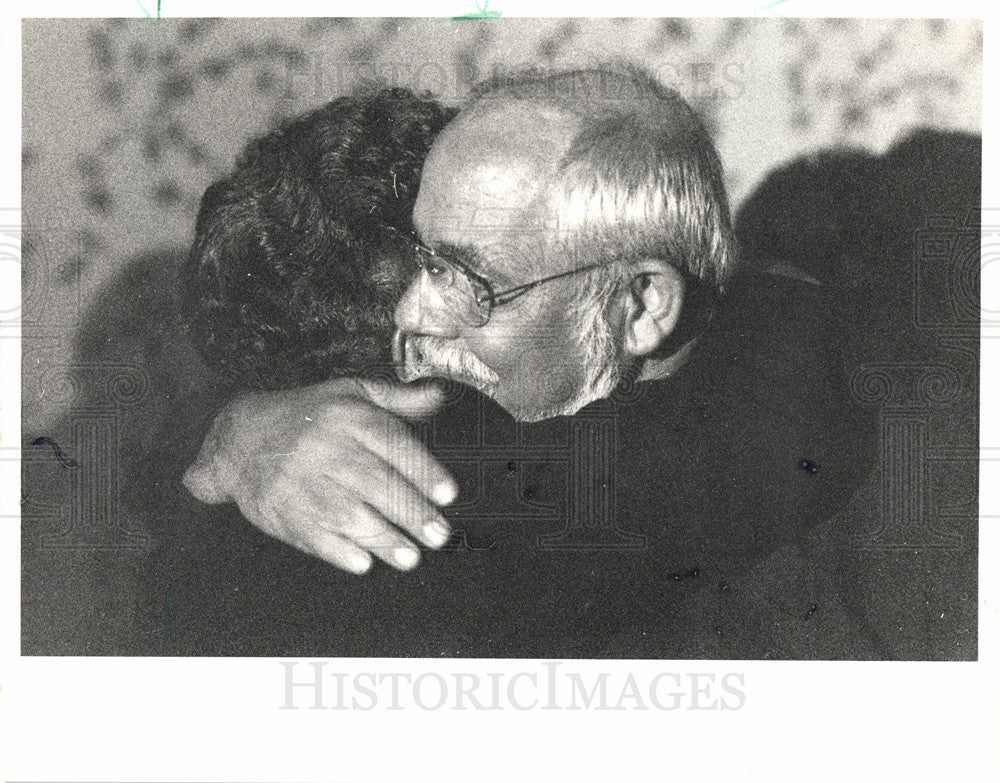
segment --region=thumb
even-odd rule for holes
[[[364,379],[359,381],[359,385],[372,402],[382,408],[408,419],[415,420],[430,416],[441,408],[445,397],[443,388],[439,384],[433,383],[410,384],[406,385],[394,384]]]

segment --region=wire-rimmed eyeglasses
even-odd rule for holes
[[[483,326],[489,321],[493,308],[510,302],[537,286],[544,283],[590,271],[604,265],[596,263],[537,279],[499,292],[495,291],[489,281],[474,271],[460,259],[441,254],[423,244],[411,233],[405,233],[387,226],[392,233],[405,240],[412,248],[418,265],[443,301],[458,314],[465,317],[474,326]]]

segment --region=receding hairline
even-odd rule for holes
[[[711,135],[695,110],[679,92],[661,84],[647,72],[634,66],[611,65],[570,71],[513,73],[494,77],[475,86],[469,103],[460,113],[472,114],[512,102],[525,102],[536,108],[544,106],[577,119],[578,129],[547,185],[551,196],[569,219],[558,221],[560,231],[568,228],[575,237],[581,229],[592,252],[650,254],[662,250],[686,271],[702,279],[709,277],[719,286],[732,274],[736,257],[722,167]],[[633,218],[622,222],[623,208]],[[660,225],[648,223],[652,216]]]
[[[463,120],[474,120],[495,112],[521,108],[551,123],[561,124],[569,130],[566,147],[552,174],[557,179],[561,168],[570,162],[581,144],[586,144],[589,134],[600,133],[610,125],[628,121],[641,135],[646,131],[678,151],[712,142],[707,130],[697,113],[679,92],[661,84],[644,70],[628,64],[614,64],[609,66],[568,71],[543,71],[535,69],[494,76],[474,86],[469,100],[443,132],[442,136],[460,127]]]
[[[474,85],[467,101],[457,116],[485,107],[510,102],[529,102],[537,106],[544,105],[577,117],[582,121],[599,121],[605,116],[619,116],[623,114],[657,114],[656,109],[672,108],[677,118],[689,121],[692,127],[702,125],[692,107],[679,92],[662,84],[641,68],[629,64],[614,63],[590,68],[568,70],[517,70],[492,76]]]
[[[499,116],[516,123],[510,126],[496,128],[496,139],[500,142],[497,149],[502,149],[506,146],[505,142],[514,142],[518,137],[510,130],[523,131],[526,125],[544,126],[544,133],[551,133],[554,141],[563,133],[567,147],[586,125],[586,117],[567,108],[538,98],[500,97],[487,102],[473,104],[461,110],[458,114],[442,131],[436,144],[432,146],[431,155],[436,147],[443,146],[467,129],[467,124],[478,123]]]
[[[493,77],[475,86],[471,98],[441,133],[437,144],[431,147],[429,158],[436,157],[435,147],[448,144],[467,129],[466,123],[476,123],[496,115],[510,112],[534,122],[551,126],[554,136],[565,132],[563,148],[548,175],[556,179],[563,165],[571,160],[573,149],[592,131],[602,128],[608,122],[633,121],[638,129],[654,129],[660,140],[669,139],[672,146],[682,148],[697,142],[698,137],[707,134],[703,124],[688,102],[676,91],[661,85],[645,72],[630,66],[607,71],[597,69],[563,72],[547,72],[533,71]],[[563,82],[577,80],[598,83],[597,91],[561,90]],[[500,127],[495,135],[502,150],[505,142],[517,138]]]

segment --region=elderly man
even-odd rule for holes
[[[675,331],[685,299],[698,287],[719,288],[734,271],[735,251],[718,156],[704,128],[680,97],[643,78],[595,71],[497,84],[482,92],[438,138],[425,165],[413,219],[422,240],[416,247],[422,270],[396,308],[397,350],[403,380],[443,375],[472,383],[523,422],[574,413],[586,404],[609,396],[625,375],[647,380],[666,377],[683,363],[683,351],[663,354],[664,341]]]
[[[194,495],[210,503],[233,501],[257,528],[364,579],[311,570],[340,607],[330,633],[298,621],[301,643],[281,653],[442,655],[725,656],[774,654],[772,629],[788,635],[797,622],[841,643],[851,634],[820,575],[788,576],[795,588],[761,596],[754,570],[780,568],[791,574],[797,540],[866,471],[865,457],[835,458],[864,416],[835,393],[823,357],[827,311],[818,282],[791,269],[769,269],[766,284],[739,288],[739,308],[726,307],[721,292],[735,283],[734,243],[717,154],[704,128],[681,98],[637,71],[595,70],[497,81],[483,86],[436,140],[425,164],[414,212],[413,252],[419,268],[396,308],[395,357],[403,380],[441,377],[477,388],[517,420],[466,394],[446,404],[439,386],[343,378],[285,392],[240,396],[220,415],[185,483]],[[438,459],[405,423],[437,413],[431,424]],[[462,546],[444,546],[455,523],[472,507]],[[873,654],[858,640],[852,655]],[[372,568],[374,556],[397,569]]]

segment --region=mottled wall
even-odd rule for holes
[[[42,372],[68,363],[81,310],[124,261],[150,249],[181,249],[189,242],[199,198],[208,183],[228,169],[242,144],[282,117],[301,112],[372,80],[428,90],[447,103],[460,103],[471,82],[495,68],[523,65],[583,65],[618,59],[644,64],[699,106],[715,133],[736,205],[776,165],[814,150],[846,145],[881,151],[916,126],[980,131],[982,31],[979,21],[742,19],[736,20],[484,20],[248,20],[33,20],[24,25],[23,157],[25,426],[39,427],[66,408],[68,394],[47,393]]]

